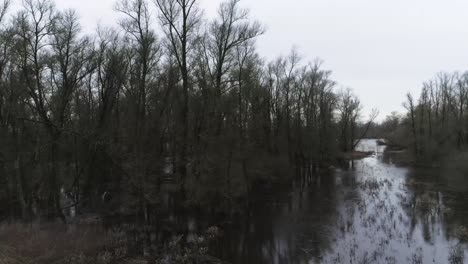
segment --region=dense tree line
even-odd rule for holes
[[[389,116],[379,127],[381,134],[395,144],[408,147],[416,162],[424,164],[439,164],[449,157],[453,158],[453,154],[466,151],[468,144],[468,73],[440,73],[434,78],[424,83],[419,97],[415,98],[412,94],[408,93],[404,106],[408,112],[402,116],[395,113]]]
[[[0,206],[2,216],[32,219],[39,217],[64,217],[64,209],[75,207],[80,212],[101,210],[104,202],[109,210],[122,211],[129,209],[144,215],[160,202],[158,193],[164,178],[175,176],[184,200],[199,203],[215,196],[227,201],[251,192],[255,181],[274,173],[276,166],[290,163],[309,173],[333,161],[338,151],[353,150],[360,109],[359,100],[349,91],[338,93],[333,90],[336,84],[331,78],[331,72],[323,69],[319,61],[311,63],[302,62],[296,50],[269,63],[259,57],[255,47],[255,39],[264,33],[264,26],[250,18],[248,10],[242,9],[238,0],[228,0],[220,5],[217,16],[212,19],[205,18],[197,0],[118,0],[114,8],[120,13],[119,25],[114,28],[99,28],[95,34],[86,34],[80,30],[78,15],[72,10],[57,10],[51,0],[24,0],[22,9],[14,14],[7,14],[8,0],[4,0],[0,18]],[[444,125],[457,125],[453,141],[461,145],[466,144],[466,136],[462,136],[466,101],[457,101],[458,81],[448,88],[442,82],[429,89],[420,106],[410,105],[416,123],[415,132],[419,141],[425,136],[437,135]],[[63,195],[73,202],[64,205]],[[433,126],[428,120],[443,120]],[[420,144],[416,143],[418,152],[422,151]]]

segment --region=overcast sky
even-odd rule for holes
[[[294,45],[306,59],[311,60],[317,57],[325,61],[324,66],[334,72],[333,77],[342,87],[350,87],[361,98],[366,115],[373,108],[379,108],[381,120],[393,110],[403,112],[402,103],[407,92],[419,93],[422,82],[432,77],[440,71],[463,71],[468,68],[468,0],[318,0],[242,0],[241,5],[251,10],[251,15],[267,26],[267,33],[258,40],[258,51],[264,58],[272,58],[281,54],[286,55]],[[56,0],[58,8],[75,8],[81,16],[83,27],[87,30],[93,30],[99,21],[105,25],[111,25],[117,20],[113,8],[115,0]],[[200,0],[200,4],[208,16],[213,16],[221,0]]]

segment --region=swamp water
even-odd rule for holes
[[[468,263],[468,248],[464,241],[468,240],[468,231],[464,226],[468,226],[468,200],[463,192],[453,190],[447,182],[445,176],[433,169],[413,169],[392,164],[397,153],[384,152],[385,147],[378,146],[375,140],[364,140],[359,145],[358,150],[375,152],[372,156],[353,162],[348,170],[334,169],[328,174],[320,176],[309,184],[294,184],[288,191],[268,190],[257,195],[252,204],[248,217],[224,228],[224,235],[211,248],[213,255],[231,263],[259,264],[264,263],[415,263]]]

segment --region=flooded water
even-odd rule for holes
[[[393,156],[399,153],[385,153],[383,147],[377,145],[375,140],[365,140],[359,144],[359,150],[375,152],[372,156],[354,162],[349,170],[335,169],[330,173],[321,175],[309,184],[295,184],[287,191],[270,190],[256,197],[249,216],[245,219],[226,228],[223,238],[214,247],[217,257],[232,263],[372,263],[468,263],[467,244],[463,242],[468,238],[468,231],[464,226],[468,225],[468,203],[463,192],[453,190],[440,174],[434,170],[417,170],[405,167],[399,167],[393,164]]]

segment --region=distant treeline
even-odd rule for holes
[[[291,165],[309,172],[333,163],[338,153],[353,150],[361,107],[358,99],[348,90],[337,92],[329,71],[323,69],[320,62],[303,62],[295,50],[270,62],[259,57],[254,42],[265,31],[262,25],[249,17],[249,11],[241,8],[238,0],[229,0],[221,4],[215,18],[204,17],[197,0],[122,0],[116,2],[115,9],[120,15],[120,22],[113,28],[99,28],[95,34],[86,34],[80,31],[79,15],[72,10],[57,10],[50,0],[24,0],[22,9],[14,13],[7,13],[9,1],[3,0],[0,20],[0,216],[26,219],[63,217],[64,210],[76,207],[77,213],[109,210],[143,214],[160,203],[160,187],[164,181],[175,180],[184,200],[194,204],[231,202],[250,193],[256,181],[271,180]],[[410,101],[409,109],[413,112],[416,153],[425,151],[422,142],[444,131],[451,137],[444,140],[460,145],[466,144],[466,135],[461,136],[465,111],[459,109],[456,95],[458,84],[455,80],[452,89],[438,83],[437,90],[426,89],[426,96],[419,106]],[[456,130],[444,130],[444,126],[450,126]]]
[[[427,165],[435,165],[443,163],[451,159],[456,159],[457,153],[464,153],[468,148],[468,73],[440,73],[435,78],[424,83],[419,98],[415,98],[412,94],[408,94],[404,106],[408,111],[402,116],[396,113],[389,115],[383,123],[373,128],[378,130],[377,134],[390,140],[391,143],[401,146],[406,146],[412,155],[415,162]]]

